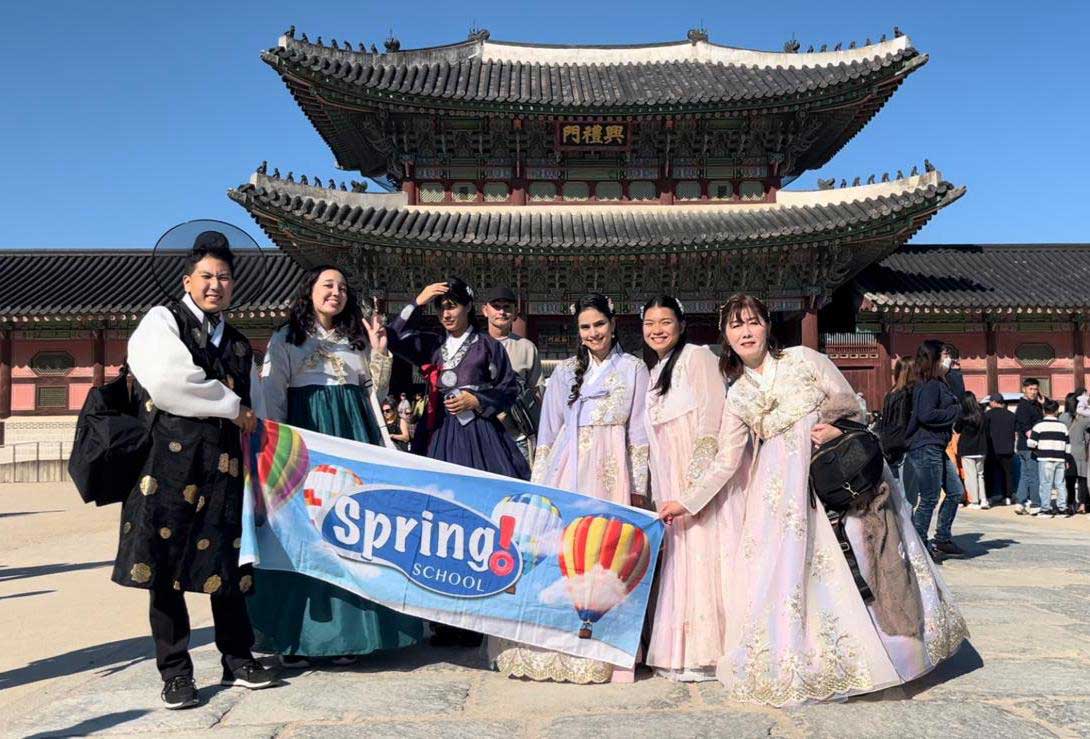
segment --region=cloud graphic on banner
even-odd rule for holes
[[[625,599],[627,592],[625,583],[614,572],[596,565],[592,570],[581,575],[573,575],[556,580],[540,592],[538,601],[550,605],[571,605],[575,599],[572,594],[577,594],[580,607],[589,610],[605,612]]]

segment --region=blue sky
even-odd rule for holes
[[[929,157],[952,183],[968,185],[968,196],[937,216],[916,238],[917,243],[1090,241],[1083,218],[1085,191],[1077,179],[1090,162],[1083,135],[1090,110],[1088,4],[1072,2],[811,2],[742,3],[673,1],[669,3],[607,0],[419,2],[177,2],[113,0],[102,3],[63,1],[10,4],[3,12],[5,32],[4,112],[0,116],[1,195],[6,215],[0,248],[83,247],[150,247],[169,226],[198,217],[235,222],[266,243],[251,219],[224,195],[264,159],[282,169],[348,180],[273,71],[258,58],[290,24],[314,37],[381,44],[391,28],[406,48],[461,41],[473,24],[490,29],[494,39],[555,43],[639,43],[681,39],[701,21],[718,44],[777,50],[793,35],[804,45],[876,39],[898,24],[932,60],[909,79],[876,118],[821,171],[806,173],[792,187],[814,188],[817,177],[849,178],[913,167]]]

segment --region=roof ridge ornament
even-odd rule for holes
[[[709,34],[702,22],[698,27],[691,28],[687,33],[687,39],[694,45],[699,42],[709,42]]]
[[[490,37],[490,31],[487,29],[478,27],[474,24],[469,30],[467,40],[482,42],[487,41]]]
[[[295,25],[293,24],[282,34],[288,38],[294,38],[296,30]]]
[[[395,53],[400,51],[401,44],[398,38],[395,37],[391,28],[390,34],[384,42],[385,49],[387,53]]]
[[[801,48],[801,44],[794,38],[784,43],[783,50],[786,53],[799,53]]]

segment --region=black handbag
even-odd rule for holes
[[[536,388],[527,385],[521,376],[516,376],[519,390],[515,399],[508,411],[508,415],[513,425],[522,436],[531,437],[536,435],[540,419],[540,406],[537,395]]]
[[[135,485],[141,469],[150,451],[151,439],[150,431],[158,414],[158,409],[147,426],[138,416],[129,385],[129,371],[127,365],[123,365],[117,378],[89,391],[79,415],[72,449],[68,464],[68,471],[84,502],[94,503],[98,506],[124,501]]]
[[[842,512],[867,504],[874,496],[881,481],[885,462],[879,438],[862,424],[844,419],[831,423],[844,433],[820,446],[812,453],[810,468],[810,488],[812,496],[816,496],[827,510]]]

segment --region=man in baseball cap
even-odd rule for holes
[[[507,286],[495,286],[485,293],[482,311],[487,319],[489,335],[501,343],[508,355],[513,369],[518,377],[520,391],[516,403],[517,407],[502,416],[505,427],[515,440],[528,462],[532,464],[534,440],[537,420],[540,414],[542,375],[538,349],[531,341],[513,332],[513,326],[518,314],[518,301],[515,292]]]

